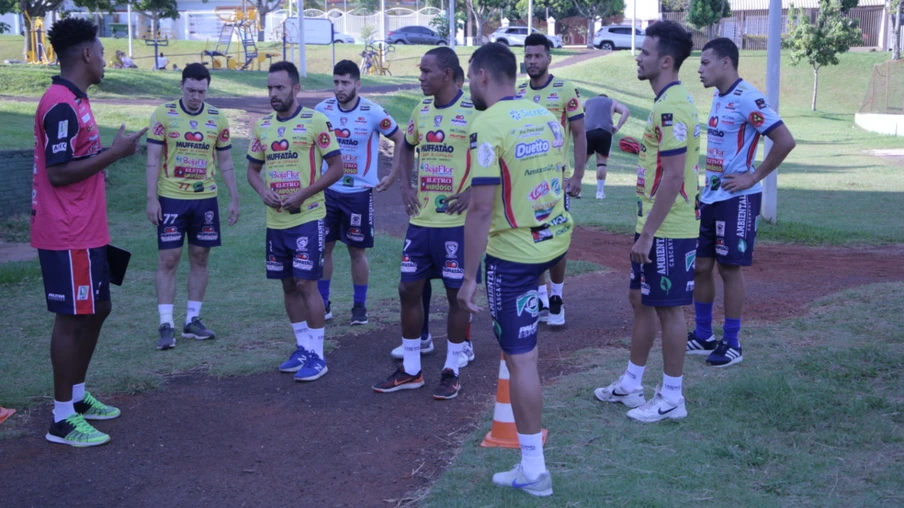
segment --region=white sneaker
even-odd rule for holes
[[[553,493],[551,476],[548,470],[542,473],[533,481],[528,480],[524,474],[521,463],[519,463],[511,471],[507,471],[494,474],[493,479],[493,483],[501,486],[510,487],[527,493],[534,496],[551,496]]]
[[[546,322],[547,326],[554,327],[565,326],[565,311],[563,301],[560,296],[551,296],[548,317]]]
[[[428,339],[422,339],[420,344],[421,348],[420,350],[421,354],[428,354],[434,352],[434,346],[432,342],[432,335],[428,334]],[[391,356],[396,359],[404,359],[404,343],[398,347],[392,350]]]
[[[605,199],[606,197],[604,192],[597,192],[596,195],[596,199]]]
[[[664,399],[658,390],[653,399],[649,400],[643,405],[627,412],[627,417],[640,422],[652,423],[667,419],[680,419],[687,416],[687,412],[684,398],[682,397],[677,405],[672,404]]]
[[[471,341],[465,341],[463,350],[461,352],[459,360],[459,368],[467,367],[469,363],[475,361],[475,356],[473,348],[473,345]]]
[[[642,386],[635,390],[631,391],[624,389],[621,383],[624,376],[623,374],[616,381],[605,387],[595,389],[594,394],[597,399],[603,402],[617,403],[621,403],[630,408],[635,408],[641,406],[646,402],[644,398],[644,390]]]

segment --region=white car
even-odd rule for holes
[[[528,33],[526,26],[510,26],[508,27],[501,27],[490,35],[490,41],[504,44],[510,46],[523,46]],[[560,37],[544,34],[551,43],[554,48],[562,48],[562,41]],[[543,33],[536,29],[532,29],[532,33]]]
[[[631,33],[632,27],[629,25],[612,25],[601,27],[594,36],[593,45],[599,49],[604,50],[631,49]],[[636,36],[635,45],[638,49],[643,44],[645,37],[643,30],[634,27]]]
[[[338,32],[333,33],[333,43],[339,43],[354,44],[356,39],[350,35]]]

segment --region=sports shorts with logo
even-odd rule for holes
[[[350,247],[363,248],[372,248],[374,244],[374,223],[373,190],[369,189],[361,192],[347,193],[342,193],[327,189],[324,191],[327,215],[324,220],[325,234],[325,242],[331,242],[340,241]]]
[[[700,214],[700,235],[697,253],[700,257],[713,258],[721,265],[751,266],[754,247],[760,214],[762,193],[755,193],[709,204],[701,203]]]
[[[48,310],[53,313],[71,315],[90,315],[96,313],[96,303],[110,301],[110,273],[107,258],[107,246],[97,248],[65,250],[50,250],[38,249],[39,258]]]
[[[564,258],[564,254],[548,262],[535,264],[527,264],[504,260],[487,255],[485,260],[486,266],[486,287],[489,311],[493,321],[494,332],[502,350],[508,354],[521,354],[530,352],[536,347],[539,316],[539,294],[537,290],[537,280],[544,272],[557,264]]]
[[[161,207],[161,219],[158,226],[158,250],[179,248],[183,246],[185,236],[188,235],[188,244],[203,247],[216,247],[221,245],[218,203],[216,197],[193,200],[187,199],[177,199],[158,196]]]
[[[612,139],[612,133],[603,129],[594,129],[586,132],[587,146],[587,155],[591,155],[595,153],[607,157],[610,155]]]
[[[630,277],[630,289],[641,291],[643,305],[655,307],[665,307],[691,305],[693,298],[697,239],[674,239],[654,237],[653,245],[649,254],[652,263],[642,265],[632,262],[632,271]],[[635,233],[635,242],[641,236]]]
[[[268,279],[284,279],[290,277],[307,280],[318,280],[322,277],[323,265],[324,229],[322,220],[318,219],[287,229],[279,229],[267,228],[266,269]]]
[[[440,228],[423,227],[409,224],[403,247],[401,266],[401,282],[408,282],[426,279],[434,279],[441,278],[446,288],[457,289],[462,286],[464,275],[464,251],[463,247],[464,233],[464,226]]]

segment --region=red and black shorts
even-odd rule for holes
[[[97,248],[65,250],[38,250],[48,310],[53,313],[69,315],[87,315],[96,314],[96,303],[110,301],[110,273],[107,257],[107,246]]]

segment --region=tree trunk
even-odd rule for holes
[[[587,16],[587,23],[586,48],[593,48],[593,35],[594,33],[593,28],[594,20],[596,16]]]
[[[258,8],[259,27],[258,34],[258,42],[265,42],[266,15],[270,12],[268,11],[264,12],[259,5]]]
[[[814,80],[813,93],[811,107],[811,111],[816,111],[817,100],[818,90],[818,84],[819,80],[818,75],[819,70],[818,67],[814,67]]]
[[[901,59],[901,45],[900,36],[901,24],[902,10],[904,10],[904,1],[899,1],[893,24],[892,45],[892,59],[896,61]]]

